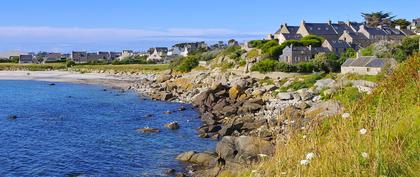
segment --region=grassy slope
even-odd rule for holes
[[[420,52],[397,68],[392,75],[381,81],[380,85],[373,93],[353,102],[346,106],[346,111],[352,114],[350,118],[344,119],[340,116],[315,123],[305,131],[296,132],[296,136],[292,137],[287,145],[280,145],[274,158],[269,161],[253,167],[254,173],[247,172],[241,176],[370,176],[420,176],[420,79],[419,75],[420,67]],[[305,159],[305,155],[310,152],[316,153],[316,157],[306,166],[300,165],[300,161]],[[363,135],[358,132],[363,128],[367,129],[367,133]],[[362,157],[363,152],[368,154],[367,158]]]

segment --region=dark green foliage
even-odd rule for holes
[[[314,71],[315,67],[315,65],[311,62],[301,62],[295,65],[296,69],[296,72],[303,73],[309,73]]]
[[[261,48],[262,46],[263,45],[269,41],[267,40],[251,40],[253,41],[249,41],[248,44],[251,46],[249,47],[256,48]]]
[[[176,70],[177,71],[184,72],[188,72],[192,70],[193,69],[198,66],[199,62],[199,57],[195,56],[197,55],[193,55],[191,56],[183,57],[175,61],[177,63],[171,63],[172,68]]]
[[[19,63],[19,56],[11,56],[10,59],[11,62],[14,63]]]
[[[320,47],[322,44],[324,40],[325,39],[319,36],[313,35],[309,35],[304,37],[300,40],[301,45],[307,46],[311,45],[313,47]]]
[[[410,22],[405,19],[397,19],[393,21],[392,25],[393,27],[398,26],[400,26],[402,30],[403,29],[404,29],[411,24]]]
[[[392,24],[392,21],[395,16],[391,16],[393,15],[389,12],[386,12],[381,11],[377,12],[367,13],[362,13],[362,17],[364,17],[366,22],[369,27],[376,27],[380,25],[388,25],[388,26]]]
[[[270,58],[277,59],[278,59],[280,55],[281,55],[284,48],[285,47],[283,47],[279,45],[272,47],[268,50],[267,54],[268,54]]]
[[[67,60],[66,63],[66,67],[71,67],[77,64],[75,62],[71,60]]]
[[[279,46],[279,44],[277,40],[273,40],[269,41],[262,45],[260,49],[261,49],[263,53],[268,53],[269,50],[273,47]]]
[[[296,71],[296,67],[293,65],[288,64],[284,62],[278,62],[278,64],[276,66],[275,71],[286,72],[294,72]]]

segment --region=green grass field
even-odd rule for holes
[[[111,71],[119,73],[134,73],[153,72],[157,72],[169,69],[169,64],[140,64],[118,65],[76,65],[70,68],[67,68],[65,63],[60,63],[38,64],[28,64],[6,63],[0,63],[0,70],[16,70],[37,71],[60,70],[69,70],[83,72]]]

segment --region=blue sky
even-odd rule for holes
[[[391,12],[398,17],[410,20],[419,16],[420,1],[408,0],[356,0],[352,1],[312,0],[301,0],[299,4],[294,1],[266,0],[253,1],[249,0],[214,0],[210,1],[188,0],[1,0],[0,23],[0,51],[12,50],[33,51],[56,51],[87,50],[91,51],[102,50],[117,50],[126,49],[143,50],[149,47],[158,46],[168,46],[176,42],[204,40],[211,42],[232,38],[236,38],[242,41],[251,39],[260,38],[269,33],[273,33],[281,23],[297,24],[303,19],[314,22],[336,21],[341,20],[362,21],[361,12],[384,11]]]

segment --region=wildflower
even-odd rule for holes
[[[364,152],[362,152],[361,155],[363,158],[368,158],[369,157],[368,153]]]
[[[305,166],[309,164],[311,162],[308,160],[301,160],[300,163],[300,165]]]
[[[350,117],[350,114],[348,113],[344,113],[343,115],[342,113],[342,118],[346,119]]]
[[[315,158],[315,154],[311,152],[311,153],[306,154],[306,160],[313,160],[311,159]]]
[[[269,156],[265,154],[258,154],[259,157],[264,158]]]
[[[303,135],[303,139],[306,139],[308,137],[305,135]]]
[[[365,135],[367,132],[367,130],[363,128],[359,130],[359,132],[361,135]]]

